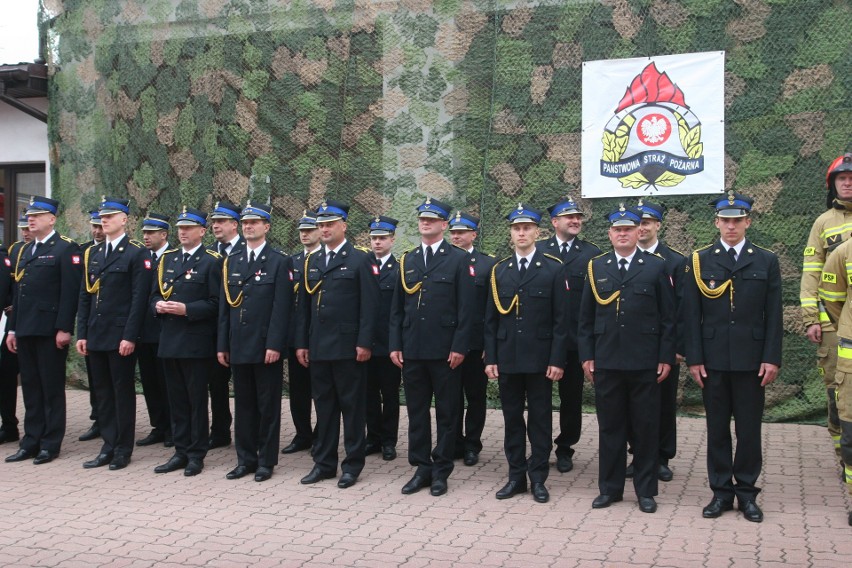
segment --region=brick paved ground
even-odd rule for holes
[[[307,453],[283,457],[271,481],[256,483],[250,478],[228,482],[223,475],[235,465],[234,447],[211,451],[201,476],[186,479],[180,472],[156,476],[151,470],[172,454],[163,446],[138,448],[129,467],[123,471],[82,470],[81,463],[97,454],[100,442],[77,442],[76,437],[88,427],[86,392],[68,391],[69,429],[60,459],[40,467],[28,462],[0,465],[0,564],[7,566],[363,566],[452,567],[513,566],[670,566],[674,567],[845,566],[852,564],[852,527],[847,526],[847,512],[852,506],[840,482],[828,437],[822,427],[768,424],[764,429],[766,458],[760,499],[767,521],[751,524],[734,511],[717,520],[701,519],[701,508],[710,500],[705,477],[703,421],[681,418],[679,455],[672,463],[676,479],[661,486],[656,515],[641,514],[632,497],[605,510],[591,510],[591,502],[596,495],[597,433],[594,415],[584,416],[585,433],[577,450],[575,471],[563,475],[553,470],[548,483],[552,498],[549,504],[536,504],[528,494],[499,502],[493,496],[505,481],[507,468],[502,451],[502,416],[490,410],[480,464],[471,468],[458,464],[447,495],[435,499],[425,491],[409,497],[399,493],[411,474],[403,439],[398,460],[388,463],[372,455],[357,485],[343,491],[331,480],[306,488],[298,483],[313,465]],[[148,433],[142,397],[138,401],[137,434]],[[294,431],[285,416],[282,437],[287,442]],[[9,455],[16,449],[7,443],[0,454]]]

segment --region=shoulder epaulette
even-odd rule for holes
[[[693,252],[698,252],[711,248],[716,243],[711,243],[707,245],[706,246],[695,249]]]
[[[594,246],[599,249],[601,248],[597,245],[597,244],[592,241],[584,239],[581,239],[582,241],[586,243]]]
[[[279,253],[281,255],[287,257],[292,256],[285,251],[281,249],[275,248],[277,249],[273,249],[274,251]]]
[[[477,251],[484,256],[492,258],[494,258],[494,255],[489,254],[482,251]]]
[[[62,235],[60,235],[60,238],[65,241],[71,243],[76,244],[76,242],[72,239],[69,237]]]
[[[680,255],[685,257],[686,255],[682,252],[679,250],[667,245],[670,250]]]
[[[357,250],[359,250],[366,253],[370,253],[371,251],[369,248],[358,245],[356,245],[353,247]]]
[[[451,243],[451,246],[465,253],[465,254],[469,254],[467,250],[457,246],[457,245]]]
[[[512,258],[513,256],[514,255],[510,255],[506,257],[499,260],[495,263],[495,267],[498,264],[502,263]]]
[[[600,258],[609,253],[606,252],[602,252],[602,253],[596,256],[591,258],[590,260],[594,260],[598,258]]]
[[[145,248],[143,243],[139,241],[132,239],[128,241],[130,242],[128,243],[138,248]]]
[[[217,259],[221,258],[221,256],[218,252],[207,249],[205,249],[205,252],[210,255]]]
[[[553,237],[543,237],[545,238],[537,239],[536,242],[541,242],[546,241],[551,239]]]
[[[752,245],[753,246],[762,250],[775,254],[772,250],[753,243],[751,243]]]
[[[560,264],[563,264],[562,260],[559,258],[555,256],[551,255],[547,253],[543,253],[543,257],[544,256],[557,262]]]
[[[166,249],[168,250],[164,251],[163,255],[169,254],[175,252],[179,251],[179,247],[176,247],[172,249]]]

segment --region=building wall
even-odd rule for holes
[[[50,179],[47,125],[36,119],[0,101],[0,165],[18,163],[44,163],[46,168],[46,181],[45,194],[50,196]],[[26,104],[45,112],[49,109],[47,98],[24,99]]]

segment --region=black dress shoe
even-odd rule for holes
[[[106,466],[111,462],[113,458],[112,454],[105,453],[101,453],[94,459],[83,463],[83,468],[87,469],[91,469]]]
[[[54,460],[58,456],[58,452],[51,452],[47,450],[40,450],[33,460],[33,463],[37,465],[48,463]]]
[[[175,455],[173,455],[166,463],[155,467],[154,472],[159,474],[164,473],[169,473],[186,467],[188,461],[186,457]]]
[[[477,453],[471,450],[465,450],[463,460],[464,465],[469,466],[473,466],[477,464],[479,459]]]
[[[100,437],[100,429],[98,423],[94,422],[90,428],[86,432],[79,436],[78,441],[88,441],[96,439]]]
[[[188,477],[195,476],[201,473],[204,467],[203,461],[200,459],[190,459],[187,464],[184,470],[184,476]]]
[[[209,440],[209,449],[213,449],[221,447],[226,447],[230,446],[231,442],[231,438],[227,437],[215,437],[211,436]]]
[[[745,519],[751,522],[759,523],[763,521],[764,516],[761,510],[755,501],[751,501],[740,502],[738,505],[738,509],[742,512]]]
[[[295,440],[281,450],[281,454],[290,454],[309,449],[312,445],[310,443],[306,443],[296,442]]]
[[[119,456],[114,456],[112,460],[109,465],[109,470],[120,470],[126,468],[129,464],[131,460],[130,456],[118,455]]]
[[[639,509],[644,513],[655,513],[657,509],[657,505],[655,499],[652,497],[642,497],[638,497]]]
[[[405,484],[401,490],[402,494],[407,495],[415,493],[421,489],[430,485],[432,480],[430,478],[419,474],[415,474],[410,481]]]
[[[430,491],[431,496],[439,496],[443,495],[447,492],[448,486],[446,480],[440,479],[434,479],[431,484]]]
[[[723,501],[722,499],[714,497],[712,501],[708,505],[703,508],[702,515],[705,518],[717,518],[721,516],[723,512],[732,510],[733,506],[732,502]]]
[[[635,474],[635,469],[634,464],[631,460],[631,463],[626,467],[625,474],[625,478],[627,479],[631,479],[633,478]]]
[[[602,494],[593,500],[592,507],[594,509],[599,509],[608,507],[614,503],[619,502],[623,500],[623,495],[610,495]]]
[[[17,429],[12,429],[0,428],[0,444],[8,442],[17,441],[20,439],[20,435]]]
[[[157,429],[154,429],[145,437],[136,441],[136,446],[147,446],[155,444],[164,442],[165,438],[165,434],[161,431]]]
[[[365,447],[365,455],[369,455],[376,454],[381,452],[381,445],[374,443],[367,443]]]
[[[273,468],[272,466],[259,466],[255,474],[254,479],[257,482],[262,482],[267,480],[271,478],[272,474]]]
[[[572,456],[561,455],[560,457],[558,454],[556,464],[558,472],[565,473],[569,472],[574,468]]]
[[[543,482],[535,482],[531,484],[531,490],[534,500],[539,503],[547,503],[549,500],[549,493],[545,486]]]
[[[238,465],[232,470],[226,474],[226,479],[230,480],[234,480],[239,479],[247,475],[255,473],[257,467],[255,466]]]
[[[500,500],[507,499],[519,494],[527,492],[527,484],[525,479],[523,480],[509,480],[503,488],[496,493],[496,498]]]
[[[341,476],[338,482],[337,486],[342,489],[348,488],[352,486],[356,483],[357,476],[348,472],[344,472]]]
[[[665,482],[670,482],[673,478],[673,471],[669,468],[667,464],[661,463],[658,469],[658,480]]]
[[[22,461],[30,458],[34,457],[33,453],[27,450],[22,449],[18,449],[16,453],[9,456],[5,458],[5,462],[9,463]]]
[[[382,459],[385,461],[391,461],[397,458],[397,452],[394,446],[388,446],[382,446]]]
[[[334,478],[337,472],[323,472],[320,467],[315,465],[309,473],[300,480],[300,483],[305,485],[312,484],[316,483],[323,480]]]

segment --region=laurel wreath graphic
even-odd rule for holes
[[[613,133],[605,130],[603,134],[603,160],[614,163],[619,161],[626,150],[630,132],[637,119],[628,113]],[[680,113],[674,113],[677,120],[680,142],[689,158],[699,158],[703,153],[703,144],[701,140],[701,123],[691,129]],[[624,188],[638,189],[650,185],[650,181],[640,172],[636,172],[630,175],[617,178]],[[669,172],[665,172],[654,181],[653,185],[660,187],[673,187],[685,180],[686,176]]]

